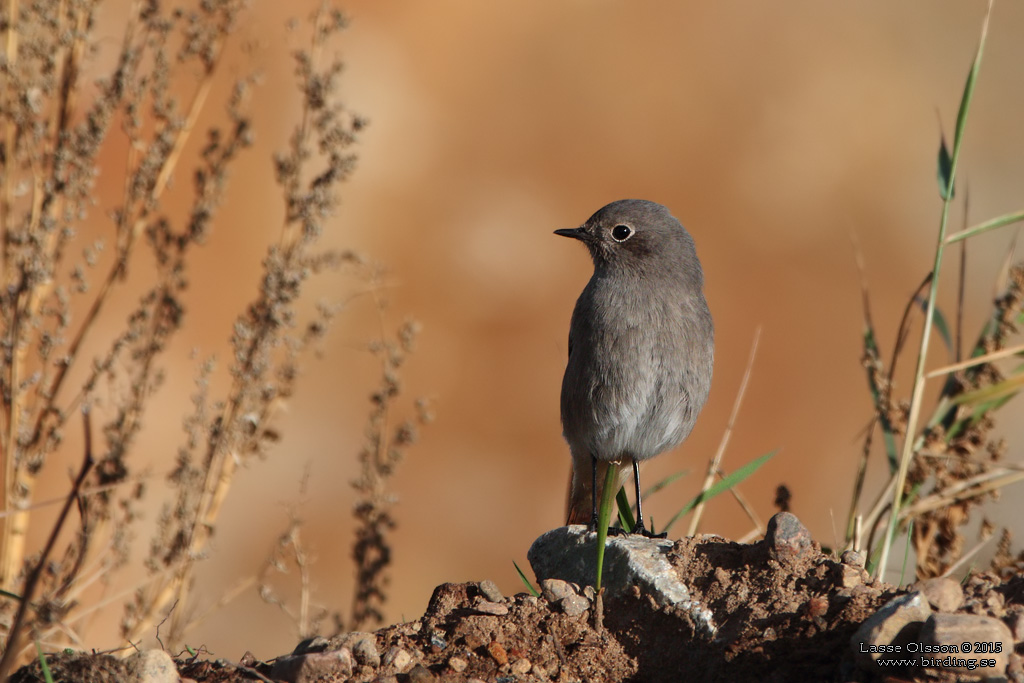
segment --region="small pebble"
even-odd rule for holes
[[[570,595],[557,601],[561,609],[568,617],[575,617],[584,613],[589,609],[590,605],[589,601],[585,598],[579,595]]]
[[[523,676],[527,674],[533,666],[527,658],[522,658],[512,664],[511,670],[514,675]]]
[[[508,661],[508,656],[504,647],[496,641],[492,641],[487,647],[488,652],[494,661],[500,665],[505,665]]]
[[[841,558],[841,562],[846,565],[861,568],[863,568],[865,563],[865,555],[863,551],[847,550],[842,553]]]
[[[455,673],[462,673],[468,667],[468,660],[458,656],[454,656],[448,659],[448,665]]]
[[[767,526],[764,541],[772,558],[783,564],[793,564],[812,549],[813,543],[810,533],[794,514],[786,512],[778,512],[770,519]]]
[[[409,673],[408,678],[409,683],[430,683],[435,680],[435,677],[431,671],[421,664],[417,664]]]
[[[501,603],[485,601],[481,601],[475,608],[477,612],[490,615],[501,616],[507,615],[509,611],[507,606]]]
[[[485,580],[480,582],[479,587],[481,592],[486,599],[492,602],[498,603],[503,602],[504,597],[500,590],[494,582],[490,580]]]
[[[412,660],[411,655],[403,649],[396,646],[392,646],[385,655],[382,662],[386,666],[392,666],[397,672],[404,673]]]
[[[542,596],[551,603],[555,603],[562,599],[571,595],[575,595],[575,592],[568,582],[558,579],[546,579],[541,582]]]
[[[361,664],[375,668],[379,666],[381,660],[377,646],[375,637],[370,634],[366,634],[366,637],[356,639],[352,646],[352,652],[357,661]]]

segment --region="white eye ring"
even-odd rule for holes
[[[634,234],[634,230],[629,225],[619,224],[614,227],[611,232],[612,239],[619,243],[626,241]]]

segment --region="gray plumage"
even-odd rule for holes
[[[692,237],[664,206],[646,200],[621,200],[605,206],[579,228],[555,232],[584,242],[594,261],[594,273],[575,305],[570,325],[568,361],[561,390],[561,421],[574,463],[569,502],[569,523],[589,522],[591,512],[592,483],[592,458],[598,461],[598,487],[602,487],[607,462],[643,461],[677,446],[688,436],[709,393],[713,362],[713,323],[703,292],[703,274]]]

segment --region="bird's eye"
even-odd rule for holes
[[[618,242],[623,242],[632,236],[634,232],[633,229],[626,225],[621,224],[615,226],[612,231],[611,234],[614,240]]]

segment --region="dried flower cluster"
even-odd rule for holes
[[[1019,371],[1007,379],[992,362],[983,362],[948,374],[931,417],[921,435],[907,435],[908,403],[892,399],[894,369],[907,333],[909,314],[919,301],[916,296],[908,305],[891,361],[886,369],[874,340],[870,316],[866,316],[865,352],[863,360],[875,406],[875,422],[883,436],[892,472],[895,468],[896,438],[915,438],[913,457],[903,492],[907,502],[901,514],[904,527],[912,523],[912,537],[919,579],[946,574],[966,553],[963,529],[973,513],[986,499],[996,499],[1001,487],[1021,478],[1019,470],[1001,465],[1006,449],[1004,440],[994,434],[996,411],[1015,395],[1022,381]],[[970,358],[987,355],[1005,348],[1024,312],[1024,265],[1017,264],[1004,273],[1003,293],[994,301],[992,313],[971,351]],[[869,527],[874,530],[883,509],[878,504],[868,517]],[[995,533],[990,523],[982,522],[982,541]],[[864,446],[865,459],[869,451],[874,429],[870,429]],[[863,477],[863,464],[855,495],[855,504]],[[995,561],[1006,563],[1008,548]],[[1004,534],[1003,543],[1008,545],[1009,537]]]
[[[162,355],[187,318],[181,295],[188,288],[190,256],[212,231],[231,168],[252,141],[246,98],[256,79],[243,76],[228,95],[220,124],[205,131],[198,155],[185,151],[207,102],[227,42],[245,6],[244,0],[198,0],[192,9],[168,9],[151,0],[131,0],[123,33],[116,48],[95,33],[99,0],[41,0],[0,7],[0,277],[0,505],[4,512],[0,542],[0,588],[17,596],[31,574],[39,576],[26,628],[45,642],[83,642],[78,623],[84,593],[126,562],[137,502],[145,491],[133,449],[152,396],[162,382]],[[284,152],[271,160],[285,205],[279,240],[267,250],[257,295],[231,328],[230,388],[223,397],[211,396],[210,382],[219,365],[211,358],[201,363],[191,411],[184,419],[185,439],[170,477],[176,495],[162,514],[145,562],[150,577],[132,596],[123,617],[123,635],[128,642],[154,633],[154,627],[168,619],[171,642],[187,630],[194,564],[205,555],[237,468],[265,452],[278,435],[271,423],[276,409],[294,393],[302,353],[325,335],[337,307],[323,304],[310,321],[297,314],[308,278],[324,270],[346,269],[369,281],[380,273],[355,253],[324,251],[317,242],[338,200],[339,185],[355,168],[352,148],[365,122],[342,106],[337,95],[342,64],[327,52],[345,20],[325,3],[312,17],[309,46],[294,53],[302,114]],[[392,525],[384,483],[415,431],[410,427],[387,435],[389,406],[398,392],[398,369],[412,342],[412,323],[393,341],[379,341],[386,384],[375,393],[357,517],[362,526],[355,554],[366,588],[357,589],[357,614],[379,615],[388,550],[383,532]],[[94,438],[95,465],[77,493],[78,529],[44,564],[26,554],[26,541],[40,472],[82,459],[65,445],[65,430],[77,427],[76,412],[87,407],[100,422],[102,438]],[[106,177],[123,173],[122,193],[113,207],[95,207],[100,154],[113,138],[125,144],[124,169],[103,168]],[[138,298],[120,330],[105,339],[96,320],[129,278]],[[191,177],[191,197],[184,215],[165,206],[164,194],[174,176]],[[116,49],[112,70],[93,84],[82,78],[94,55]],[[109,238],[89,243],[81,236],[97,213],[108,216]],[[0,637],[10,643],[10,617],[19,602],[5,597],[0,600]],[[280,548],[291,549],[300,565],[308,559],[299,542],[297,517]],[[82,351],[87,345],[106,349],[92,359]]]

